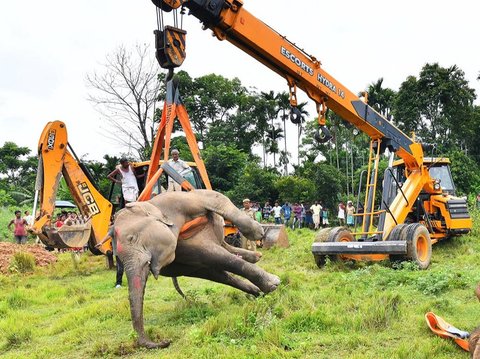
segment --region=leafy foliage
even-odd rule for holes
[[[310,179],[294,176],[284,176],[277,179],[275,183],[275,187],[279,194],[282,201],[287,201],[293,203],[303,201],[309,201],[315,197],[316,191],[316,185],[314,181]]]
[[[264,202],[268,200],[272,203],[276,199],[281,195],[275,188],[275,182],[278,177],[278,172],[273,169],[263,169],[256,163],[249,163],[244,169],[239,178],[236,186],[225,194],[235,203],[240,204],[242,199],[247,197],[255,201]]]
[[[210,181],[213,189],[225,192],[232,190],[237,184],[247,164],[248,155],[234,147],[228,146],[222,144],[217,146],[211,146],[206,148],[203,155]]]

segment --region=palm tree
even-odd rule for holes
[[[301,164],[300,163],[300,141],[302,132],[303,124],[305,121],[305,117],[310,115],[309,114],[308,112],[305,108],[308,102],[304,102],[297,105],[297,110],[299,111],[300,117],[300,121],[297,125],[297,165]]]
[[[270,126],[265,127],[265,132],[263,133],[264,149],[264,165],[266,161],[265,158],[265,153],[269,152],[274,154],[274,167],[276,164],[275,153],[278,153],[278,146],[276,146],[276,150],[272,145],[271,141],[279,138],[276,133],[275,134],[276,129],[274,125],[274,120],[278,117],[277,101],[279,95],[272,91],[267,92],[261,92],[261,96],[264,102],[264,106],[265,114],[267,121],[270,121]],[[273,148],[274,152],[269,151]],[[266,143],[270,140],[270,143]],[[267,150],[266,145],[269,148]]]
[[[388,88],[383,88],[383,78],[379,78],[377,81],[370,84],[367,89],[368,97],[368,104],[385,117],[390,120],[391,116],[391,110],[393,103],[393,99],[395,95],[394,91]]]
[[[289,94],[286,92],[282,92],[277,95],[277,117],[279,113],[283,122],[284,140],[284,151],[285,156],[288,156],[287,146],[286,131],[286,121],[289,116],[286,112],[291,109]],[[289,161],[283,161],[285,174],[287,174],[288,170],[287,166]]]
[[[272,125],[266,133],[266,149],[267,153],[269,153],[273,154],[274,167],[276,167],[276,156],[279,152],[278,140],[285,136],[284,135],[283,131],[280,127],[273,125]]]

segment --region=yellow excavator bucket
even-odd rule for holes
[[[90,221],[84,224],[64,225],[59,228],[48,228],[42,237],[42,241],[48,246],[56,248],[81,248],[87,245],[91,233],[92,227]]]
[[[269,249],[275,245],[280,247],[285,248],[289,247],[288,235],[284,225],[272,224],[262,224],[265,233],[265,237],[263,241],[263,248]]]

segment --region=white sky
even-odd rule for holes
[[[0,145],[7,141],[30,147],[34,153],[42,129],[48,121],[61,120],[65,122],[69,131],[69,141],[79,156],[100,160],[104,153],[114,155],[127,151],[101,135],[99,115],[87,100],[86,74],[100,69],[106,55],[122,44],[131,49],[136,42],[151,44],[153,57],[153,30],[156,26],[154,5],[148,0],[94,0],[75,1],[45,0],[41,1],[1,1],[0,6]],[[480,94],[480,83],[476,78],[480,70],[480,52],[477,41],[480,37],[480,2],[468,0],[449,1],[443,0],[366,1],[280,0],[243,0],[246,9],[321,61],[324,69],[355,94],[380,77],[384,77],[384,86],[397,90],[408,75],[417,75],[426,62],[438,62],[445,67],[455,64],[464,71],[471,86]],[[239,77],[243,85],[265,91],[285,91],[288,87],[283,79],[230,44],[213,39],[208,31],[202,31],[196,18],[185,16],[184,26],[187,30],[187,58],[182,68],[195,77],[214,72],[229,78]],[[288,132],[288,142],[296,144],[296,129]],[[301,92],[299,99],[306,102],[307,97]],[[314,106],[310,110],[313,117]]]

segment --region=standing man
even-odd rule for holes
[[[110,173],[107,177],[111,181],[122,185],[122,191],[125,204],[136,201],[138,197],[139,191],[137,182],[137,178],[132,167],[129,162],[125,157],[120,160],[120,165],[117,166],[115,170]],[[116,175],[120,173],[121,179],[117,179]],[[137,176],[140,177],[144,176],[144,174]]]
[[[251,209],[251,204],[250,200],[247,198],[243,200],[243,207],[242,212],[246,214],[249,217],[254,220],[256,220],[255,216],[255,212],[256,212],[252,207]],[[242,246],[242,247],[247,249],[250,250],[255,251],[257,245],[261,246],[261,242],[255,243],[255,241],[251,241],[242,235],[241,234]]]
[[[281,224],[281,217],[282,207],[280,206],[278,200],[277,202],[276,200],[275,205],[272,209],[273,215],[274,213],[274,218],[275,224]]]
[[[113,255],[116,260],[116,279],[115,288],[120,288],[122,285],[122,281],[124,270],[124,266],[117,254],[117,241],[115,235],[114,227],[113,225],[113,221],[112,221],[108,231],[104,238],[97,244],[95,246],[96,248],[100,248],[108,239],[112,239],[111,240]]]
[[[343,201],[341,201],[338,206],[338,211],[337,218],[340,226],[344,226],[345,224],[345,209],[346,209],[345,205]]]
[[[263,220],[266,222],[268,222],[270,216],[272,211],[272,208],[269,202],[270,201],[266,201],[264,206],[262,210],[263,216]]]
[[[285,226],[288,226],[291,217],[292,209],[289,203],[288,202],[284,202],[286,203],[281,207],[282,209],[283,214],[284,218],[284,222]]]
[[[9,230],[11,229],[11,225],[14,224],[14,239],[17,244],[25,244],[27,239],[26,225],[27,226],[28,225],[27,221],[23,218],[21,218],[21,211],[16,209],[15,214],[15,218],[11,220],[7,226]]]
[[[351,227],[352,226],[353,226],[355,221],[354,220],[355,208],[352,201],[348,201],[347,203],[346,210],[346,216],[347,226]]]
[[[299,228],[301,228],[302,211],[302,207],[298,202],[294,203],[294,204],[292,209],[294,214],[294,219],[292,225],[292,229],[294,230],[296,226]]]
[[[28,226],[31,227],[33,223],[33,217],[29,212],[27,209],[24,213],[24,217],[23,217],[27,223]]]
[[[173,149],[172,148],[171,153],[172,158],[168,161],[168,163],[174,170],[180,174],[184,170],[190,168],[190,166],[184,161],[179,158],[179,152],[177,149]],[[170,177],[169,176],[168,185],[168,191],[181,191],[182,189],[181,185],[175,181]]]
[[[318,201],[315,201],[315,202],[310,208],[312,212],[312,216],[314,224],[314,229],[317,230],[319,229],[320,223],[320,215],[322,208]]]

